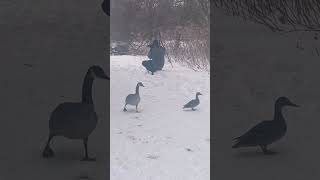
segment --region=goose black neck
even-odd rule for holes
[[[199,99],[198,95],[199,96],[197,93],[196,98],[197,99]]]
[[[84,80],[82,88],[82,103],[91,104],[93,104],[92,93],[92,87],[94,79],[91,75],[90,72],[91,74],[90,70],[89,70],[86,75],[84,79]]]
[[[139,85],[137,83],[136,90],[136,94],[139,94]]]
[[[282,106],[281,106],[277,104],[275,105],[274,120],[277,120],[284,121],[284,118],[282,114]]]

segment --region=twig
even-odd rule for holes
[[[169,57],[168,53],[165,52],[166,57],[167,55],[168,60],[171,65],[172,69],[173,67],[173,65],[170,57]],[[161,46],[163,46],[165,49],[166,51],[166,49],[162,41],[161,40],[161,34],[159,31],[159,38]]]

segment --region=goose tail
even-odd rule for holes
[[[232,139],[236,141],[234,145],[233,144],[232,148],[238,148],[240,144],[240,137],[237,137]]]
[[[232,148],[238,148],[239,147],[238,143],[237,143],[233,145]]]

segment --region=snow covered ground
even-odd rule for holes
[[[210,176],[210,76],[208,72],[197,72],[175,64],[172,69],[170,64],[166,64],[163,71],[156,72],[154,76],[147,74],[146,70],[141,66],[141,61],[147,57],[127,56],[111,56],[110,69],[111,73],[110,116],[111,125],[110,132],[111,144],[111,155],[110,159],[111,173],[111,180],[209,180]],[[135,106],[127,106],[128,112],[123,112],[125,98],[129,93],[134,93],[137,82],[142,82],[145,87],[140,87],[141,103],[140,101],[139,113],[135,113]],[[199,91],[204,95],[200,97],[200,104],[196,111],[186,111],[182,110],[182,106],[190,100],[195,98],[195,94]]]

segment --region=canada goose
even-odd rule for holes
[[[55,108],[51,114],[49,121],[49,137],[46,145],[42,154],[44,158],[54,157],[54,153],[50,146],[50,142],[54,136],[62,136],[71,139],[82,139],[84,144],[85,152],[85,157],[81,160],[86,161],[94,161],[95,158],[88,158],[87,144],[89,135],[91,134],[96,127],[97,121],[97,115],[95,111],[93,102],[92,97],[92,88],[93,82],[95,78],[110,79],[105,73],[101,67],[94,65],[89,68],[84,79],[82,89],[82,102],[65,102],[59,105]]]
[[[286,106],[288,106],[299,107],[299,106],[293,103],[286,97],[281,97],[276,100],[275,105],[275,109],[274,116],[273,120],[265,121],[263,121],[252,128],[240,137],[234,138],[235,141],[236,139],[236,144],[231,147],[233,148],[259,146],[260,146],[264,154],[273,154],[276,152],[273,152],[267,149],[267,146],[282,138],[286,133],[287,129],[286,123],[284,118],[282,114],[282,108]]]
[[[140,86],[144,87],[144,86],[140,81],[138,84],[137,82],[135,94],[130,94],[126,97],[125,104],[123,111],[127,111],[126,107],[128,103],[130,105],[135,105],[136,107],[136,112],[138,112],[138,105],[140,101],[139,88]]]
[[[183,106],[183,109],[187,108],[191,108],[192,110],[196,110],[194,108],[200,104],[200,101],[198,96],[203,94],[199,93],[201,92],[197,92],[196,95],[196,99],[194,99],[190,101],[186,104]]]

